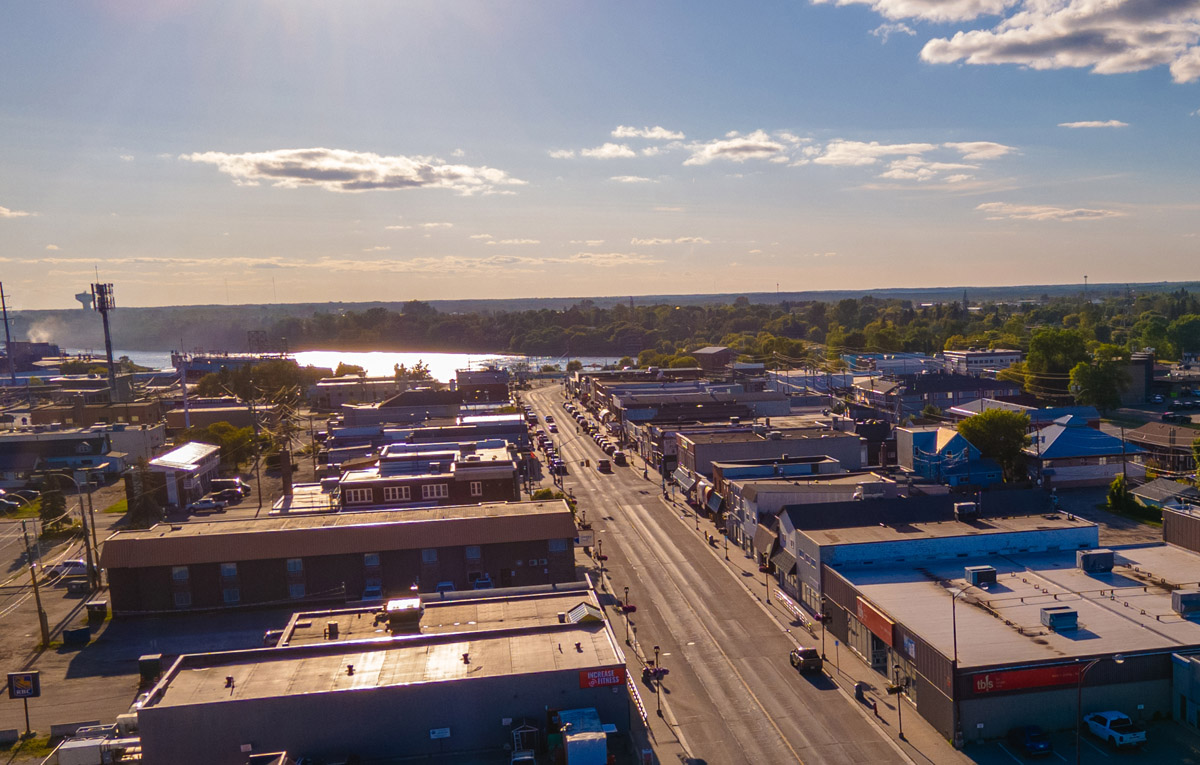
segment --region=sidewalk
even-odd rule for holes
[[[912,762],[964,765],[973,761],[953,748],[949,742],[920,716],[912,704],[898,696],[889,696],[883,691],[888,679],[865,664],[845,645],[838,646],[832,635],[824,636],[823,625],[815,626],[812,633],[783,609],[773,595],[778,585],[772,578],[768,587],[756,563],[740,547],[730,546],[726,551],[724,534],[704,515],[697,516],[692,507],[677,497],[664,497],[660,500],[677,512],[681,523],[703,539],[705,534],[717,537],[718,545],[710,548],[711,554],[725,561],[731,572],[744,587],[775,619],[782,630],[790,634],[797,645],[821,649],[823,637],[826,660],[824,671],[854,706],[896,744]],[[866,703],[855,701],[854,688],[856,682],[866,683]],[[899,735],[900,716],[903,723],[903,738]],[[905,705],[901,713],[897,708],[898,704]]]

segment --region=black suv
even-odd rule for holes
[[[821,671],[823,664],[822,659],[818,650],[814,648],[801,648],[793,648],[789,655],[791,665],[801,672],[817,672]]]

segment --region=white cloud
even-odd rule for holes
[[[488,245],[531,245],[540,244],[540,240],[534,239],[503,239],[505,240],[493,241],[489,241]]]
[[[420,227],[426,229],[433,229],[452,228],[454,224],[449,222],[427,222],[419,224]]]
[[[692,155],[682,164],[687,165],[706,165],[716,159],[724,159],[737,162],[743,162],[750,159],[768,159],[784,151],[784,145],[771,138],[764,130],[756,130],[744,136],[735,131],[726,134],[725,138],[690,145]]]
[[[385,226],[385,230],[408,230],[413,227],[410,225],[388,225],[390,226]]]
[[[905,158],[894,160],[889,163],[889,169],[878,177],[896,180],[909,180],[926,181],[936,178],[941,173],[950,171],[975,170],[978,166],[959,163],[932,162],[918,156],[910,156]]]
[[[838,139],[827,144],[823,153],[811,161],[818,164],[836,166],[855,166],[875,164],[882,157],[901,155],[915,155],[934,150],[937,145],[925,143],[891,144],[882,144],[873,141],[868,143]]]
[[[930,63],[1014,64],[1038,70],[1069,68],[1090,68],[1093,73],[1110,74],[1138,71],[1167,65],[1175,82],[1182,83],[1200,80],[1200,5],[1195,0],[1017,0],[1011,4],[1014,11],[991,28],[957,32],[950,38],[931,39],[922,49],[921,58]]]
[[[602,245],[605,240],[601,239],[594,239],[592,240],[572,240],[568,243],[575,245],[583,245],[591,247]]]
[[[685,211],[685,208],[681,206],[656,206],[651,209],[656,212],[660,212],[681,213]]]
[[[792,145],[798,145],[811,142],[812,139],[800,137],[788,131],[776,131],[774,135],[781,140]]]
[[[613,267],[635,265],[639,266],[648,265],[660,265],[663,261],[659,259],[655,259],[635,253],[621,253],[617,252],[603,253],[579,252],[566,263],[580,263],[600,267]]]
[[[488,234],[474,234],[469,236],[470,239],[477,239],[481,240],[492,239],[492,235]]]
[[[420,156],[385,156],[374,153],[322,148],[308,148],[234,154],[219,152],[205,152],[180,155],[183,160],[214,165],[221,172],[228,174],[240,185],[257,185],[264,180],[277,187],[296,188],[310,186],[336,192],[355,192],[420,188],[437,188],[453,190],[463,195],[505,193],[502,188],[526,184],[501,170],[484,166],[476,167],[446,163],[434,157]]]
[[[1080,208],[1071,209],[1051,206],[1027,205],[1019,205],[997,202],[979,204],[976,209],[987,214],[987,220],[1003,220],[1007,219],[1018,220],[1069,222],[1098,220],[1123,216],[1121,212],[1113,210]]]
[[[839,253],[833,252],[826,252],[822,253],[818,252],[816,253],[812,253],[812,258],[830,258],[837,257]]]
[[[641,138],[655,140],[683,140],[686,136],[681,132],[670,131],[660,126],[637,128],[630,126],[619,126],[610,133],[615,138]]]
[[[584,157],[599,159],[628,158],[636,156],[635,152],[627,145],[607,142],[602,145],[594,148],[581,150],[580,154]]]
[[[938,22],[970,20],[982,15],[996,15],[1011,5],[1017,0],[832,0],[838,6],[858,4],[868,5],[879,14],[890,19],[919,19]],[[814,4],[823,4],[831,0],[813,0]]]
[[[462,148],[456,148],[451,152],[451,156],[457,158],[465,157],[466,153]]]
[[[657,156],[661,154],[663,150],[661,146],[651,146],[641,149],[641,155],[650,157]]]
[[[620,176],[614,176],[610,178],[610,180],[621,183],[650,183],[657,182],[650,178],[640,176],[628,175],[624,175]]]
[[[371,252],[390,251],[392,247],[388,246],[378,245],[367,248],[363,248],[363,252]]]
[[[47,244],[44,249],[48,251],[57,251],[60,249],[57,245],[51,244]]]
[[[881,44],[887,44],[889,37],[893,34],[904,34],[910,36],[915,36],[917,32],[904,23],[895,22],[893,23],[885,23],[872,30],[869,34],[881,38]]]
[[[764,251],[760,249],[753,249],[748,251],[748,254],[760,254]]]
[[[672,244],[710,244],[710,241],[701,237],[680,237],[675,239],[667,238],[633,238],[630,243],[635,246],[654,246]]]
[[[1116,128],[1127,127],[1129,124],[1118,120],[1109,120],[1105,121],[1083,121],[1058,123],[1059,127],[1076,129],[1085,128]]]
[[[570,159],[575,157],[575,151],[570,149],[560,149],[558,150],[553,150],[549,151],[549,157],[557,159]]]
[[[970,174],[953,174],[944,178],[944,181],[951,184],[960,183],[973,179],[975,177]]]
[[[134,155],[130,154],[120,154],[119,159],[126,162],[130,162],[135,159]]]
[[[33,214],[25,211],[15,210],[0,206],[0,219],[15,218],[28,217]]]
[[[944,146],[960,152],[965,160],[985,160],[999,158],[1017,150],[1013,147],[993,142],[981,141],[969,142],[945,143]]]

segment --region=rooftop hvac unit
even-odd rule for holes
[[[1041,608],[1041,623],[1056,632],[1070,631],[1078,628],[1078,615],[1075,609],[1065,606],[1053,606]]]
[[[1094,573],[1112,572],[1114,564],[1114,552],[1110,549],[1095,549],[1091,550],[1076,550],[1077,567],[1085,572]]]
[[[388,623],[388,628],[391,633],[409,633],[420,632],[420,622],[424,609],[423,601],[418,597],[391,599],[386,604],[385,611]]]
[[[779,440],[783,440],[783,432],[776,430],[771,430],[766,434],[768,439],[777,441]]]
[[[965,568],[965,578],[970,585],[977,586],[996,584],[997,580],[997,573],[995,567],[988,565],[981,565],[979,566],[969,566]]]
[[[1174,611],[1185,617],[1190,617],[1200,613],[1200,590],[1177,590],[1172,592],[1172,607]]]
[[[954,504],[954,515],[956,520],[964,522],[977,520],[979,517],[979,508],[977,502],[960,502]]]

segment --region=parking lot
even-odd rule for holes
[[[1082,735],[1080,762],[1109,765],[1161,765],[1168,763],[1175,765],[1200,764],[1200,737],[1175,722],[1150,723],[1147,727],[1147,744],[1140,749],[1116,751],[1084,731]],[[1051,735],[1054,750],[1049,756],[1036,759],[1026,758],[1005,740],[969,744],[962,752],[981,765],[1009,765],[1030,762],[1077,762],[1074,732],[1058,732]]]

